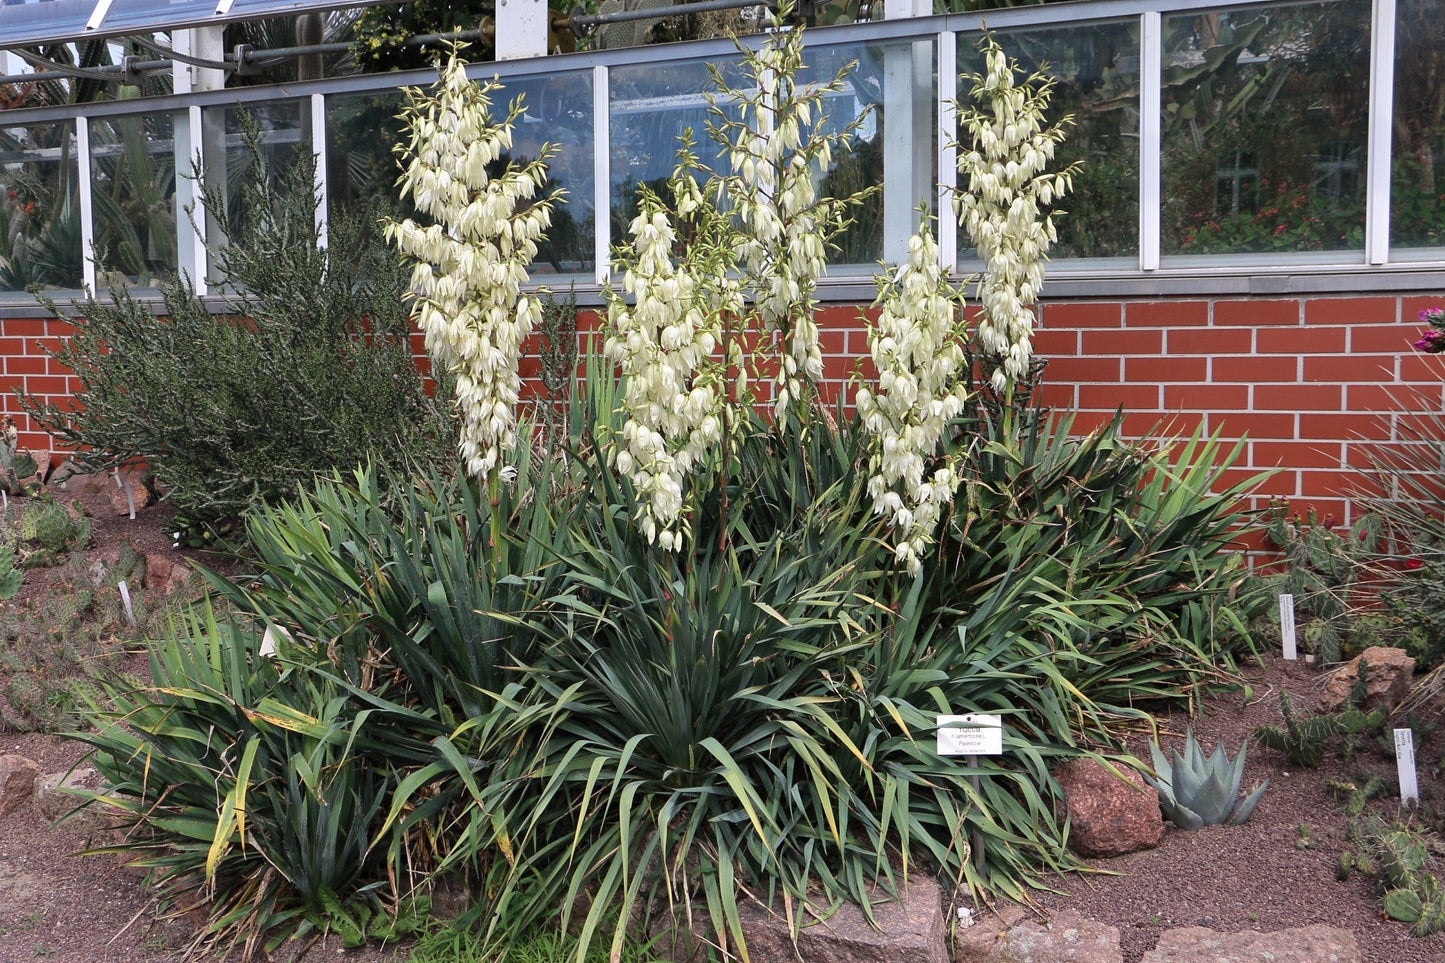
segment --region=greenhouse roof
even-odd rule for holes
[[[223,24],[228,22],[357,6],[378,0],[232,0],[0,0],[0,49],[138,33],[163,32],[183,28]]]

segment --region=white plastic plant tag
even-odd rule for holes
[[[1283,650],[1283,657],[1287,660],[1294,660],[1298,659],[1294,603],[1294,598],[1292,594],[1281,594],[1279,598],[1280,621]]]
[[[979,714],[937,715],[937,752],[941,755],[998,755],[1003,753],[1001,715]]]
[[[132,599],[126,581],[122,580],[118,582],[117,587],[121,596],[126,617],[131,626],[136,624],[136,620],[133,609]]]
[[[124,488],[127,500],[129,511],[129,520],[134,521],[136,518],[136,508],[133,490],[131,486],[127,484]]]
[[[1402,804],[1408,806],[1419,805],[1419,797],[1412,728],[1395,728],[1394,735],[1399,783]]]

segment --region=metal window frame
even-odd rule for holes
[[[1323,0],[1233,0],[1096,0],[853,24],[809,30],[809,45],[931,41],[940,79],[956,75],[955,50],[959,34],[1138,19],[1140,43],[1140,172],[1137,263],[1061,261],[1051,267],[1049,294],[1071,291],[1102,295],[1106,291],[1268,293],[1289,291],[1388,289],[1390,285],[1438,285],[1445,270],[1445,249],[1422,261],[1415,250],[1407,262],[1391,261],[1389,229],[1389,167],[1395,43],[1395,0],[1373,0],[1371,32],[1371,92],[1367,150],[1366,249],[1304,256],[1214,255],[1194,263],[1161,264],[1160,251],[1162,16],[1181,12],[1303,5]],[[606,211],[610,209],[610,71],[644,61],[657,65],[736,54],[732,40],[708,40],[631,49],[587,52],[473,65],[471,75],[506,79],[576,72],[590,76],[593,92],[596,284],[606,283],[611,241]],[[87,104],[82,118],[74,106],[13,110],[0,117],[7,126],[97,119],[138,112],[174,111],[186,118],[193,137],[202,111],[219,106],[244,106],[276,100],[309,99],[314,131],[324,132],[328,97],[431,84],[436,77],[430,69]],[[953,111],[953,84],[939,83],[936,92],[940,262],[951,268],[958,262],[949,193],[954,177],[956,121]],[[826,298],[872,300],[871,282],[861,276],[826,278],[819,292]],[[203,263],[204,238],[195,237],[187,219],[178,217],[193,237],[182,262]],[[90,210],[90,181],[81,177],[82,209]],[[326,200],[325,164],[318,164],[318,189]],[[312,148],[324,161],[325,136],[316,136]],[[739,42],[754,47],[764,41],[759,34]],[[94,282],[92,265],[86,283]]]

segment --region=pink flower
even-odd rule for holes
[[[1413,347],[1421,351],[1429,353],[1439,353],[1445,350],[1445,331],[1433,329],[1422,333],[1421,337],[1413,343]]]

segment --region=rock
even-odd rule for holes
[[[31,797],[35,780],[40,772],[38,764],[24,756],[9,754],[0,757],[0,816],[6,816],[12,813]]]
[[[111,504],[117,515],[129,516],[135,511],[139,511],[151,503],[150,490],[137,478],[123,478],[122,485],[108,488]]]
[[[182,592],[187,589],[190,584],[192,571],[189,567],[179,563],[174,563],[167,578],[160,589],[161,595],[169,595],[176,592]]]
[[[162,553],[147,554],[145,562],[145,586],[157,595],[164,596],[183,589],[190,583],[191,569]]]
[[[145,574],[144,583],[146,587],[159,594],[166,585],[172,574],[174,562],[162,552],[148,553],[145,560]]]
[[[1156,792],[1145,784],[1139,773],[1125,765],[1117,765],[1117,774],[1094,759],[1080,757],[1054,771],[1065,796],[1067,815],[1070,822],[1069,845],[1075,852],[1087,857],[1111,857],[1156,847],[1163,836],[1163,820]]]
[[[982,963],[989,958],[999,941],[1005,938],[1009,930],[1023,921],[1028,914],[1021,906],[1000,904],[993,909],[974,913],[970,925],[960,924],[954,933],[952,963]]]
[[[29,450],[28,453],[37,466],[36,477],[43,483],[48,477],[50,472],[52,461],[52,453],[48,450]]]
[[[982,959],[982,963],[1124,963],[1117,928],[1083,918],[1076,911],[1070,910],[1058,914],[1046,924],[1028,921],[1015,926],[999,939],[989,954]]]
[[[1155,949],[1143,955],[1141,963],[1361,963],[1361,953],[1354,935],[1348,931],[1326,926],[1313,926],[1266,933],[1251,932],[1223,933],[1200,927],[1186,927],[1164,931]]]
[[[65,791],[71,789],[98,791],[105,785],[98,772],[91,767],[81,767],[66,773],[53,773],[38,777],[34,782],[33,795],[37,809],[44,818],[53,823],[65,818],[58,828],[85,835],[107,832],[117,827],[121,814],[109,806],[94,802],[70,815],[83,801],[81,797]]]
[[[1382,707],[1389,711],[1398,706],[1408,694],[1413,678],[1415,662],[1402,648],[1370,647],[1333,674],[1329,679],[1320,697],[1318,711],[1325,714],[1337,712],[1347,703],[1359,674],[1361,663],[1367,666],[1366,694],[1363,709]]]
[[[786,919],[755,904],[742,907],[742,927],[753,963],[791,963],[800,959],[806,963],[949,963],[941,895],[938,885],[933,881],[914,876],[898,900],[876,903],[872,908],[877,927],[870,924],[856,905],[845,904],[826,920],[803,927],[795,949]]]

